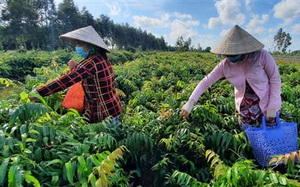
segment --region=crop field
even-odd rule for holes
[[[36,102],[29,101],[28,95],[32,89],[50,81],[68,71],[66,62],[70,59],[81,60],[71,52],[65,51],[45,52],[35,52],[3,54],[0,61],[0,186],[75,186],[82,187],[95,186],[104,187],[108,186],[125,187],[138,186],[145,187],[220,186],[248,187],[259,186],[300,186],[300,163],[294,163],[295,158],[300,159],[300,152],[294,152],[274,161],[275,166],[261,167],[254,159],[251,147],[244,132],[239,129],[234,102],[234,87],[224,79],[220,80],[206,91],[199,99],[188,119],[183,119],[179,113],[181,108],[201,79],[215,67],[221,59],[210,53],[188,52],[142,52],[112,51],[109,55],[113,61],[117,91],[122,101],[123,109],[120,119],[121,124],[111,125],[107,119],[101,123],[87,124],[77,111],[65,109],[60,105],[67,91],[63,91],[43,98]],[[283,103],[280,116],[281,120],[300,124],[300,56],[275,55],[282,81],[282,97]],[[283,164],[276,166],[281,160]]]

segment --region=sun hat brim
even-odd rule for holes
[[[100,35],[98,34],[92,26],[87,26],[64,34],[59,36],[59,38],[63,40],[74,44],[75,42],[76,44],[76,40],[82,41],[87,43],[92,44],[99,47],[104,49],[108,51],[110,51],[107,46],[104,42]]]
[[[217,54],[224,55],[232,55],[245,54],[260,50],[264,48],[264,44],[263,44],[246,31],[241,28],[237,25],[235,25],[224,37],[224,38],[211,49],[210,52]]]

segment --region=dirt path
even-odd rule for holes
[[[278,57],[274,56],[274,59],[277,60],[282,60],[290,62],[300,62],[300,57],[279,57],[281,56]]]

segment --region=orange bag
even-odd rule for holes
[[[80,112],[82,112],[84,108],[84,91],[81,82],[77,82],[79,83],[76,83],[72,86],[69,89],[62,103],[62,105],[63,107],[68,109],[70,108],[75,109]]]

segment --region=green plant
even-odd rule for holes
[[[291,186],[299,184],[292,179],[299,180],[299,163],[289,164],[280,173],[274,167],[260,168],[251,161],[253,154],[244,132],[240,132],[235,111],[234,98],[234,89],[227,80],[219,80],[205,92],[199,99],[188,119],[184,119],[180,114],[181,108],[201,79],[214,68],[219,61],[213,54],[207,53],[189,52],[183,53],[161,52],[131,53],[133,52],[114,51],[108,55],[116,55],[115,59],[119,59],[114,66],[117,90],[122,99],[123,111],[120,117],[120,124],[112,125],[109,118],[100,123],[88,124],[79,112],[62,108],[61,102],[66,92],[62,91],[43,98],[30,92],[35,88],[54,79],[69,70],[66,62],[72,58],[80,61],[80,57],[76,56],[71,52],[60,50],[48,53],[40,51],[28,52],[22,54],[16,53],[4,53],[0,62],[0,70],[4,62],[12,61],[19,62],[26,60],[29,64],[34,62],[36,66],[30,76],[25,76],[25,82],[21,83],[0,78],[3,88],[16,82],[18,88],[6,99],[0,101],[0,186],[18,185],[29,186],[95,186],[99,184],[113,186],[249,186]],[[283,104],[281,110],[281,120],[300,123],[300,98],[300,87],[296,84],[299,67],[298,63],[292,63],[280,60],[282,75],[282,94]],[[38,100],[34,104],[28,96],[36,96]]]
[[[212,184],[212,186],[243,186],[247,187],[258,186],[296,186],[300,185],[300,183],[294,180],[288,179],[286,176],[279,173],[276,173],[270,169],[264,170],[255,169],[255,166],[252,161],[248,160],[243,160],[235,162],[231,167],[224,164],[217,154],[210,150],[207,150],[206,155],[207,161],[211,163],[210,167],[214,169],[215,180]]]
[[[167,184],[168,185],[182,187],[189,187],[191,186],[196,187],[204,187],[208,185],[208,184],[197,181],[198,180],[185,173],[177,170],[173,172],[171,176],[167,176],[168,181]]]

